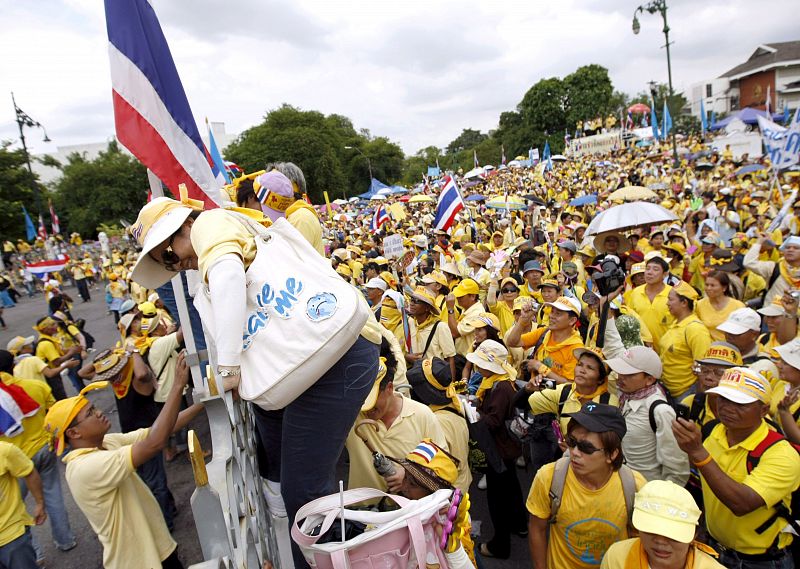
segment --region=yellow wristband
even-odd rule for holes
[[[550,372],[552,371],[551,368],[543,364],[541,364],[539,368],[538,372],[540,375],[545,376]]]
[[[695,467],[700,468],[708,464],[713,460],[712,456],[708,453],[707,457],[702,460],[698,462],[693,463]]]

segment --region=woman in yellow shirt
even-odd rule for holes
[[[697,315],[708,329],[713,341],[725,341],[725,334],[717,330],[717,326],[726,320],[730,313],[745,306],[742,302],[732,297],[731,285],[729,275],[723,271],[717,270],[710,273],[705,280],[705,292],[706,296],[697,302],[696,311]]]

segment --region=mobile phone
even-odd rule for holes
[[[678,403],[679,404],[675,404],[675,409],[677,417],[682,418],[687,421],[690,421],[690,408],[686,405]]]

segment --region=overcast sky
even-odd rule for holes
[[[645,89],[648,80],[668,80],[660,15],[640,15],[641,34],[633,35],[630,22],[638,1],[608,0],[510,1],[442,0],[151,0],[163,26],[196,119],[225,122],[228,132],[239,132],[260,122],[265,113],[283,103],[350,117],[356,126],[399,143],[407,154],[430,144],[444,146],[468,126],[485,131],[496,127],[500,112],[513,109],[528,88],[540,78],[567,75],[583,64],[596,63],[608,68],[615,87],[632,95]],[[38,154],[60,145],[106,141],[114,132],[103,3],[99,0],[37,0],[33,2],[0,1],[0,141],[18,138],[10,96],[13,89],[19,107],[46,126],[53,143],[44,145],[38,132],[29,132],[30,147]],[[692,83],[714,77],[745,60],[759,44],[800,39],[797,23],[797,0],[669,0],[673,78],[677,90],[687,89]]]

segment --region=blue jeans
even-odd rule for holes
[[[82,359],[78,356],[71,358],[76,359],[80,364],[76,367],[68,369],[68,376],[74,387],[78,394],[85,386],[82,379],[78,375],[78,370],[81,369],[83,363]]]
[[[159,453],[154,457],[137,468],[137,472],[141,478],[149,488],[156,499],[160,507],[168,528],[172,530],[174,526],[174,518],[177,513],[174,497],[168,487],[165,462],[163,457],[163,453]]]
[[[2,303],[3,307],[14,307],[16,304],[12,299],[10,295],[7,290],[2,290],[4,291],[0,291],[0,300]]]
[[[25,533],[16,539],[0,547],[0,569],[39,569],[36,559],[36,555],[31,540],[31,535],[30,528],[26,528]]]
[[[268,458],[281,457],[270,469],[280,472],[281,491],[288,515],[289,523],[293,523],[297,511],[306,503],[337,491],[335,480],[336,465],[344,447],[345,440],[377,375],[379,346],[359,337],[355,344],[311,387],[281,411],[266,414],[282,414],[282,422],[264,420],[264,414],[255,414]],[[309,568],[298,546],[293,541],[292,550],[296,569]]]
[[[46,445],[31,458],[41,479],[45,508],[50,524],[52,536],[57,547],[62,550],[70,549],[75,546],[76,538],[70,526],[68,515],[64,503],[61,487],[61,479],[57,464],[57,458],[54,452]],[[24,480],[20,478],[20,484],[23,500],[27,494],[28,490]],[[40,553],[38,544],[34,541],[37,553]]]

